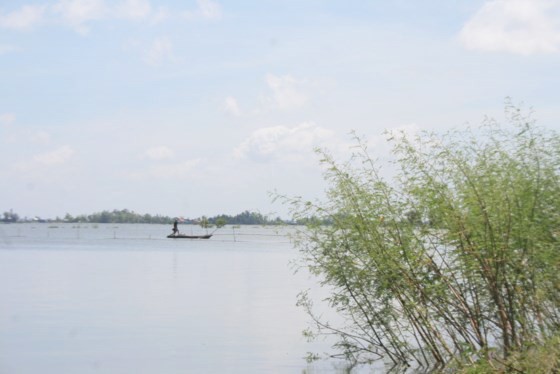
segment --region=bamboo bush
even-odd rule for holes
[[[291,206],[294,219],[317,217],[293,239],[302,254],[302,263],[333,291],[326,301],[346,322],[336,326],[315,313],[312,298],[303,291],[298,302],[312,318],[314,328],[306,332],[308,336],[335,335],[338,339],[336,347],[345,358],[357,363],[383,359],[396,365],[413,365],[419,368],[445,368],[452,362],[456,365],[469,365],[481,360],[497,362],[557,336],[560,325],[560,137],[536,126],[533,120],[518,109],[507,106],[506,126],[487,119],[480,129],[456,131],[443,135],[426,133],[413,137],[402,134],[390,134],[397,175],[389,180],[381,175],[380,166],[368,153],[367,144],[356,137],[356,148],[351,160],[339,164],[326,150],[319,150],[328,186],[327,198],[323,203],[305,201],[301,198],[282,198]],[[312,224],[328,219],[330,225]]]

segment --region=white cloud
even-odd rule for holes
[[[217,3],[214,2],[210,0],[197,0],[198,5],[200,13],[206,18],[209,19],[217,19],[221,18],[222,14],[221,6]]]
[[[37,155],[33,159],[35,163],[40,165],[47,166],[57,165],[66,163],[76,152],[69,146],[65,145],[53,151]]]
[[[86,22],[97,20],[118,19],[125,19],[140,20],[148,18],[152,13],[152,7],[149,0],[124,0],[120,2],[109,2],[109,6],[104,0],[59,0],[52,8],[54,12],[58,14],[69,23],[78,27],[84,27]]]
[[[24,5],[19,9],[6,14],[0,13],[0,27],[17,30],[30,30],[35,26],[42,22],[46,8],[46,6],[32,5]]]
[[[265,100],[270,103],[275,107],[281,109],[289,109],[303,106],[307,102],[307,98],[298,88],[299,82],[290,75],[278,76],[269,73],[266,78],[267,85],[272,91],[272,96]]]
[[[169,148],[165,146],[160,146],[158,147],[154,147],[147,150],[144,154],[144,156],[152,160],[160,161],[161,160],[169,159],[173,157],[173,151]]]
[[[217,3],[210,0],[197,0],[198,9],[192,11],[188,11],[184,13],[184,17],[189,20],[194,19],[200,19],[217,20],[222,18],[222,10],[221,5]]]
[[[31,160],[23,161],[19,162],[14,165],[14,170],[18,172],[23,172],[40,173],[36,175],[45,175],[52,171],[52,167],[64,165],[74,156],[75,152],[70,146],[66,145],[52,151],[35,155]]]
[[[171,41],[166,37],[161,37],[154,40],[149,47],[145,50],[144,55],[144,59],[147,64],[154,66],[161,66],[165,61],[174,61],[173,46]]]
[[[88,32],[89,28],[86,24],[87,22],[95,20],[100,20],[108,17],[109,11],[103,0],[60,0],[52,8],[55,13],[61,16],[64,21],[72,26],[77,31],[83,34]]]
[[[252,134],[234,150],[234,157],[238,159],[243,159],[247,158],[259,161],[277,160],[285,162],[304,162],[308,160],[315,164],[315,160],[312,157],[313,149],[319,146],[332,146],[337,142],[333,131],[320,127],[312,123],[306,122],[293,127],[279,126],[263,128],[256,131]]]
[[[0,115],[0,124],[12,124],[16,119],[16,115],[12,113],[3,113],[1,114]]]
[[[296,79],[290,75],[285,75],[281,76],[268,73],[265,78],[266,87],[268,89],[266,93],[258,98],[258,103],[254,109],[249,111],[245,111],[245,113],[262,114],[262,113],[277,110],[287,110],[296,109],[304,106],[308,102],[308,97],[301,88],[305,85],[309,85],[309,81],[300,80]],[[229,113],[238,116],[242,114],[236,99],[229,95],[225,100],[224,109]]]
[[[197,0],[197,8],[191,11],[183,12],[173,12],[162,6],[154,8],[149,0],[123,0],[119,1],[93,0],[58,0],[48,5],[27,5],[8,13],[0,13],[0,27],[18,30],[29,30],[42,23],[51,24],[63,23],[69,25],[76,31],[82,34],[89,33],[92,22],[120,19],[139,21],[146,20],[154,24],[170,19],[201,19],[216,20],[222,18],[222,9],[219,4],[210,0]]]
[[[116,6],[117,15],[124,18],[141,20],[147,18],[152,12],[152,8],[150,2],[147,0],[126,0]]]
[[[229,113],[235,116],[240,116],[242,113],[240,109],[236,99],[233,96],[229,96],[225,99],[224,108],[228,114]]]
[[[53,14],[61,18],[66,23],[70,25],[78,32],[84,34],[89,32],[90,28],[89,23],[96,21],[104,21],[114,19],[125,19],[139,21],[149,19],[158,21],[162,17],[161,13],[163,8],[159,8],[158,11],[154,11],[149,0],[125,0],[118,2],[111,2],[107,3],[103,0],[60,0],[51,7]]]
[[[481,8],[464,26],[460,34],[460,40],[467,49],[495,52],[506,52],[527,55],[537,53],[549,53],[558,52],[560,48],[560,1],[556,0],[492,0],[486,2]]]

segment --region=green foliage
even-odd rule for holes
[[[233,216],[223,214],[208,219],[210,223],[215,224],[219,221],[225,222],[232,225],[273,225],[282,224],[286,223],[279,217],[273,219],[266,216],[260,213],[256,212],[245,211]]]
[[[122,210],[104,211],[87,215],[73,216],[67,213],[62,221],[77,223],[77,222],[111,223],[145,223],[172,224],[176,218],[165,216],[136,213],[127,209]],[[271,219],[259,213],[246,211],[234,216],[222,215],[211,217],[202,216],[196,219],[186,219],[181,222],[189,224],[196,224],[200,225],[204,228],[208,228],[215,226],[219,228],[227,224],[246,224],[261,225],[282,224],[286,223],[279,218]]]
[[[297,198],[284,200],[292,206],[295,220],[311,216],[330,221],[332,225],[311,224],[294,239],[303,254],[305,265],[333,290],[327,302],[348,323],[336,327],[315,314],[309,297],[304,293],[299,302],[312,317],[318,334],[333,334],[341,338],[337,346],[349,360],[365,362],[383,357],[396,364],[409,363],[424,367],[442,367],[457,359],[466,365],[496,356],[506,360],[527,347],[557,335],[560,324],[560,182],[560,138],[535,126],[532,119],[509,105],[506,109],[509,126],[501,126],[488,119],[478,131],[457,131],[441,136],[425,133],[413,138],[403,133],[391,135],[397,176],[391,180],[381,177],[377,163],[368,154],[367,145],[357,137],[355,153],[347,163],[339,164],[324,150],[318,151],[326,168],[325,179],[330,184],[326,203],[312,203]]]
[[[202,216],[199,220],[199,224],[202,228],[207,229],[211,226],[211,225],[207,217],[206,216]]]
[[[560,336],[555,336],[542,343],[531,344],[525,347],[521,350],[514,351],[505,359],[492,355],[487,358],[482,358],[473,364],[469,365],[459,362],[452,363],[450,366],[454,372],[461,374],[511,373],[551,374],[560,372]]]
[[[3,216],[0,220],[0,221],[5,222],[17,222],[19,219],[19,217],[17,213],[15,213],[11,210],[3,213]]]
[[[62,218],[39,220],[42,222],[65,222],[78,223],[82,222],[99,223],[142,223],[165,224],[172,224],[176,218],[167,216],[136,213],[128,209],[116,210],[110,211],[106,210],[90,214],[85,214],[74,216],[68,213]],[[279,217],[273,218],[269,217],[257,212],[245,211],[234,216],[222,214],[211,217],[203,216],[199,218],[192,218],[182,219],[181,222],[187,224],[199,224],[202,222],[209,227],[215,226],[219,228],[227,224],[238,225],[267,225],[306,224],[311,221],[317,221],[315,217],[303,219],[299,221],[286,221]],[[0,222],[15,222],[20,220],[18,215],[10,211],[4,213],[4,218],[0,217]],[[328,223],[325,220],[321,223]]]
[[[164,216],[145,214],[144,215],[136,213],[127,209],[122,210],[104,211],[87,215],[81,215],[74,217],[67,213],[64,218],[64,221],[76,223],[79,222],[108,223],[146,223],[169,224],[173,223],[173,218]]]
[[[215,220],[215,224],[217,228],[220,228],[226,225],[227,224],[227,220],[224,218],[219,218]]]

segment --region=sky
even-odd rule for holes
[[[256,211],[266,215],[287,217],[288,207],[272,200],[271,193],[319,200],[327,187],[315,148],[322,147],[344,160],[352,145],[352,131],[367,139],[373,154],[382,159],[389,150],[383,136],[384,130],[441,131],[480,124],[487,115],[502,121],[506,98],[534,113],[538,125],[560,131],[560,0],[427,0],[423,1],[291,0],[0,0],[0,212],[12,210],[22,217],[52,218],[118,209],[172,216],[195,217]]]

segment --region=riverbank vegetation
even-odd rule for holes
[[[196,218],[186,218],[172,217],[160,215],[142,214],[126,209],[118,210],[116,209],[111,211],[106,210],[90,214],[85,214],[74,216],[67,213],[63,218],[57,217],[53,219],[44,219],[36,217],[30,219],[26,218],[20,219],[18,215],[12,211],[5,212],[0,222],[10,223],[35,221],[36,222],[52,222],[59,223],[63,222],[78,223],[134,223],[157,224],[172,224],[177,218],[184,224],[194,224],[198,225],[202,223],[212,225],[223,224],[223,222],[233,225],[268,225],[293,224],[295,223],[280,219],[280,217],[272,218],[257,212],[245,211],[236,215],[230,215],[222,214],[210,217],[203,216]]]
[[[388,134],[393,147],[395,177],[388,178],[381,175],[381,165],[370,157],[366,142],[357,138],[353,158],[341,164],[325,150],[319,150],[329,188],[326,202],[312,202],[297,198],[280,197],[293,208],[294,220],[315,217],[331,221],[331,225],[311,224],[293,240],[303,255],[302,264],[332,290],[326,301],[344,322],[337,324],[314,312],[312,296],[304,291],[298,303],[311,315],[312,328],[305,332],[309,338],[332,334],[339,339],[335,346],[344,358],[359,363],[382,359],[393,365],[409,365],[419,369],[472,373],[501,372],[558,372],[560,366],[560,137],[537,126],[530,116],[508,104],[505,126],[488,119],[479,129],[450,132],[444,135],[426,133],[416,136],[403,133]]]

